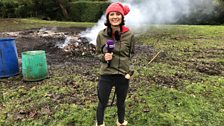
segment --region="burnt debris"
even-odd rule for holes
[[[55,28],[51,28],[43,27],[45,28],[38,29],[34,29],[25,31],[9,32],[5,32],[1,33],[1,36],[12,37],[18,39],[28,39],[31,41],[38,39],[39,39],[40,43],[37,46],[33,45],[28,50],[33,50],[38,49],[48,51],[50,52],[55,51],[62,51],[65,55],[78,56],[91,56],[95,55],[96,51],[96,48],[94,44],[90,43],[89,39],[85,38],[86,37],[81,37],[80,32],[82,31],[67,31],[63,32],[58,29],[59,28],[53,27]],[[26,51],[27,50],[22,50],[22,51]]]

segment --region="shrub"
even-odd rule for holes
[[[109,2],[92,2],[88,1],[90,2],[84,1],[85,2],[80,1],[78,2],[72,2],[70,6],[70,17],[72,21],[81,22],[94,22],[98,21],[98,20],[103,14],[105,10],[109,4]]]
[[[19,6],[18,5],[17,3],[3,2],[2,3],[0,2],[1,3],[0,6],[1,10],[0,15],[1,13],[1,17],[6,18],[12,18],[16,17],[15,13],[15,9]]]
[[[31,4],[20,4],[22,5],[17,5],[19,6],[15,9],[15,13],[16,17],[23,18],[28,17],[32,17],[33,15],[33,5]]]

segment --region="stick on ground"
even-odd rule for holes
[[[148,65],[161,53],[161,50],[158,52],[157,53],[148,63]]]

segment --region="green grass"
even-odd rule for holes
[[[84,23],[78,22],[66,22],[50,21],[40,20],[35,18],[31,18],[29,19],[0,19],[0,32],[11,31],[15,31],[29,29],[35,28],[48,27],[74,27],[85,28],[90,27],[94,25],[94,23],[90,23],[88,22]]]
[[[129,117],[131,118],[132,124],[139,125],[194,125],[211,125],[222,124],[223,121],[221,117],[224,115],[220,112],[220,111],[213,107],[213,103],[209,103],[206,98],[198,96],[190,95],[187,93],[175,90],[176,89],[170,89],[154,86],[150,86],[150,87],[142,89],[140,93],[136,93],[135,97],[137,101],[133,102],[132,103],[131,99],[129,104],[133,104],[133,105],[130,110],[130,114]],[[137,120],[136,122],[133,120]]]
[[[176,25],[157,26],[149,26],[149,30],[137,37],[138,43],[136,44],[149,45],[156,49],[150,54],[137,54],[134,61],[135,67],[135,73],[130,85],[130,91],[127,98],[126,118],[131,126],[220,126],[224,124],[224,43],[224,26],[198,26]],[[64,67],[51,66],[50,70],[51,74],[50,78],[39,82],[27,83],[20,82],[21,76],[0,80],[3,97],[2,102],[4,106],[0,112],[0,125],[27,126],[33,125],[38,126],[46,125],[53,126],[68,126],[72,125],[79,126],[92,126],[95,122],[95,116],[97,101],[96,89],[97,81],[90,80],[89,77],[78,73],[66,73],[66,71],[79,69],[79,66],[74,64],[73,66],[62,66]],[[12,31],[44,26],[45,25],[52,26],[79,27],[83,26],[88,27],[93,25],[86,23],[58,22],[44,21],[33,19],[19,19],[15,20],[11,20],[8,25],[3,28],[1,23],[0,31]],[[115,105],[106,109],[105,118],[106,125],[110,126],[114,125],[117,118]],[[148,64],[149,60],[160,50],[163,52],[150,64]],[[98,66],[93,66],[89,72],[98,74]],[[15,83],[13,85],[8,85],[9,80]],[[18,27],[12,30],[9,25]]]

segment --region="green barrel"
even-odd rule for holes
[[[47,64],[45,51],[41,50],[37,50],[35,51],[30,51],[22,52],[22,70],[23,80],[26,81],[35,81],[42,80],[48,77],[48,68]]]

